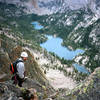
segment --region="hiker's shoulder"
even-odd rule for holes
[[[23,61],[23,59],[21,58],[19,58],[15,61]]]
[[[18,58],[17,61],[17,65],[24,65],[24,63],[22,59],[23,58]]]

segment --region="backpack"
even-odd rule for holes
[[[10,64],[10,68],[11,74],[15,74],[17,71],[17,64],[20,62],[24,62],[21,60],[16,60],[16,61]]]

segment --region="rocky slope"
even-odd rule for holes
[[[29,52],[31,51],[27,51],[29,50],[23,48],[23,47],[16,45],[16,42],[13,42],[15,41],[9,38],[4,35],[1,34],[0,37],[1,41],[0,54],[0,62],[2,62],[0,65],[1,71],[0,69],[1,73],[2,74],[6,74],[7,76],[8,77],[10,73],[9,69],[9,65],[10,63],[15,61],[16,59],[20,57],[20,53],[23,51],[25,51],[29,53],[27,54],[31,57],[28,58],[28,62],[26,62],[26,67],[27,75],[35,80],[37,80],[44,84],[46,80],[45,76],[42,71],[39,67],[35,60],[34,61],[34,56]],[[38,76],[37,74],[38,72]],[[9,81],[9,78],[8,79]]]
[[[0,37],[0,63],[1,61],[0,66],[0,100],[7,100],[12,99],[17,100],[21,99],[22,100],[31,100],[33,96],[32,97],[33,93],[33,91],[31,94],[30,89],[38,91],[38,96],[39,100],[42,100],[46,98],[54,93],[55,93],[55,91],[49,83],[44,73],[43,72],[43,71],[36,61],[35,62],[34,56],[29,50],[24,47],[26,46],[22,47],[17,41],[19,41],[22,39],[18,40],[14,38],[13,39],[9,36],[11,35],[7,35],[4,33],[3,35],[1,32]],[[29,78],[24,82],[23,87],[23,88],[16,87],[13,83],[11,79],[12,75],[10,74],[9,65],[10,63],[15,61],[18,57],[19,58],[22,51],[26,51],[28,53],[29,57],[27,62],[25,63],[26,75]],[[25,45],[25,42],[22,43]],[[28,46],[27,44],[26,48]]]
[[[78,86],[73,90],[68,92],[68,91],[64,94],[63,95],[62,99],[59,100],[99,100],[100,98],[100,93],[99,88],[100,90],[100,83],[99,85],[100,81],[100,68],[98,68],[87,78],[89,79],[87,79]]]
[[[44,87],[42,87],[39,83],[35,81],[35,82],[29,79],[28,79],[24,84],[25,87],[21,88],[16,87],[12,85],[10,81],[1,83],[0,81],[0,99],[3,100],[10,100],[8,99],[14,100],[12,99],[17,100],[29,100],[33,99],[34,100],[33,98],[34,90],[33,90],[34,88],[37,89],[37,93],[36,93],[39,99],[40,100],[49,100],[47,99],[54,100],[99,100],[100,96],[100,83],[99,85],[100,81],[100,68],[97,68],[85,81],[81,83],[74,89],[70,91],[70,90],[63,89],[59,89],[59,91],[55,92],[53,92],[51,94],[50,90],[53,91],[52,90],[50,87],[49,90]],[[25,88],[26,87],[28,88]]]
[[[48,88],[42,85],[36,81],[34,81],[31,79],[27,79],[24,83],[22,88],[21,88],[17,86],[13,85],[11,81],[1,82],[0,83],[0,100],[10,100],[8,99],[13,100],[43,100],[47,98],[51,95],[55,93],[53,88],[49,87]]]

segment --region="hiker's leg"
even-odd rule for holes
[[[20,79],[18,84],[21,88],[22,87],[23,81],[21,80]]]
[[[25,81],[22,79],[18,76],[17,75],[18,84],[21,88],[22,87],[22,83]]]
[[[15,74],[13,77],[12,75],[13,84],[17,85],[18,81],[17,82],[17,78]]]

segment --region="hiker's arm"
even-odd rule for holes
[[[26,70],[24,73],[24,76],[26,76]]]

